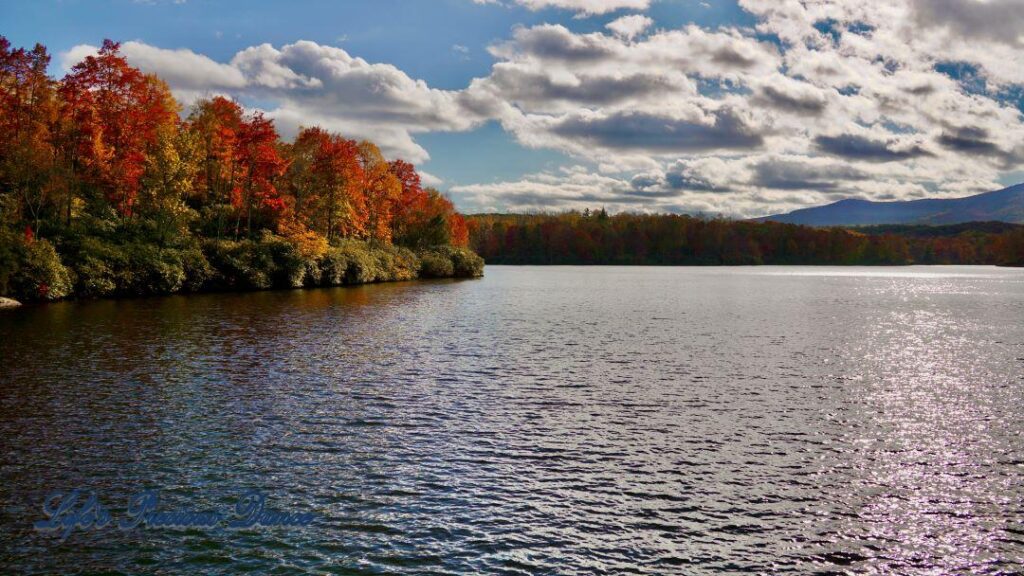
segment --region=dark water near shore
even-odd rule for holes
[[[630,573],[661,574],[866,572],[883,574],[1004,573],[1024,571],[1024,271],[992,268],[577,268],[489,267],[484,280],[408,283],[348,288],[56,304],[0,313],[0,573],[313,574],[400,573]],[[75,531],[65,540],[32,530],[48,492],[77,487],[95,491],[116,517],[132,492],[161,488],[161,509],[229,510],[244,489],[260,489],[275,508],[316,512],[321,517],[308,528],[262,528],[233,532],[181,529]]]

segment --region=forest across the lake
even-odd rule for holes
[[[220,96],[197,101],[185,114],[164,81],[131,66],[110,40],[57,81],[46,73],[51,59],[45,47],[14,48],[0,36],[0,294],[24,300],[159,294],[194,291],[340,285],[427,277],[480,276],[484,262],[467,248],[469,228],[450,200],[436,190],[424,187],[414,166],[399,159],[388,161],[373,142],[351,140],[317,127],[302,127],[292,142],[282,141],[272,119]]]
[[[718,265],[866,265],[955,264],[1024,265],[1024,226],[998,222],[973,223],[944,226],[878,226],[862,228],[821,228],[789,224],[663,214],[609,214],[602,209],[591,211],[526,215],[497,214],[469,216],[470,246],[492,264]]]

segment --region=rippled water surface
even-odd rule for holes
[[[484,280],[57,304],[0,314],[0,573],[312,574],[383,573],[877,573],[881,574],[1006,573],[1024,571],[1024,271],[989,268],[547,268],[491,266]],[[320,517],[311,527],[212,532],[199,529],[74,531],[66,540],[32,530],[48,492],[79,487],[95,491],[117,516],[130,493],[157,488],[167,509],[228,509],[245,489],[260,489],[277,508],[315,511]]]

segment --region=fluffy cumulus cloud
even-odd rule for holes
[[[314,122],[346,134],[379,140],[388,152],[422,163],[429,155],[414,139],[420,132],[469,130],[493,120],[523,147],[555,150],[572,158],[571,166],[493,183],[446,182],[459,205],[465,210],[521,210],[595,207],[754,216],[852,197],[882,200],[964,195],[997,188],[1000,177],[1024,168],[1024,0],[738,0],[756,22],[753,28],[684,26],[667,30],[645,13],[649,0],[500,0],[532,9],[560,8],[581,16],[607,15],[604,27],[546,24],[518,26],[488,48],[493,65],[461,90],[438,90],[386,63],[369,63],[341,49],[309,42],[249,47],[223,63],[192,52],[128,43],[123,49],[133,63],[164,76],[183,99],[221,92],[271,103],[267,110],[287,132]],[[91,47],[76,47],[65,56],[68,63],[85,56]]]
[[[621,17],[607,24],[606,28],[610,30],[617,35],[624,38],[631,39],[639,35],[652,26],[654,22],[651,18],[638,14],[634,14]]]
[[[472,0],[477,4],[512,4],[522,6],[534,11],[550,8],[554,8],[573,11],[582,16],[589,16],[605,14],[624,9],[644,10],[649,7],[651,0],[504,0]]]
[[[684,154],[697,151],[759,148],[765,140],[736,110],[724,108],[708,113],[698,108],[691,114],[677,115],[665,112],[657,113],[634,111],[618,111],[610,114],[589,112],[564,116],[552,123],[548,129],[552,135],[573,143],[580,143],[587,149],[601,149],[613,154],[620,150],[629,152],[636,151],[653,154]]]
[[[926,27],[940,27],[947,28],[957,34],[985,39],[992,39],[1018,46],[1024,46],[1024,3],[1020,0],[912,0],[911,7],[916,21]]]
[[[851,197],[885,200],[960,195],[995,189],[1002,174],[1024,167],[1024,121],[1020,107],[1024,76],[1024,0],[885,0],[881,2],[740,0],[740,5],[757,19],[756,29],[687,27],[658,31],[645,16],[620,18],[607,25],[608,33],[579,33],[562,26],[544,25],[516,29],[509,40],[490,48],[497,61],[490,76],[475,81],[468,89],[506,103],[501,122],[523,145],[558,149],[595,168],[590,173],[545,173],[510,182],[452,188],[467,204],[525,210],[538,204],[522,187],[552,191],[550,206],[582,207],[588,200],[601,198],[614,207],[639,210],[699,211],[744,216],[764,214]],[[555,193],[561,183],[574,194]]]

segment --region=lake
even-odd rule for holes
[[[981,267],[838,268],[812,267],[725,268],[489,267],[481,280],[417,282],[344,288],[50,304],[0,313],[0,504],[0,572],[366,574],[377,573],[607,573],[670,574],[860,572],[918,574],[1024,571],[1024,271]],[[259,490],[273,508],[317,514],[307,527],[82,529],[61,536],[34,530],[51,491],[92,490],[115,517],[123,517],[131,494],[159,489],[161,510],[231,510],[245,490]]]

